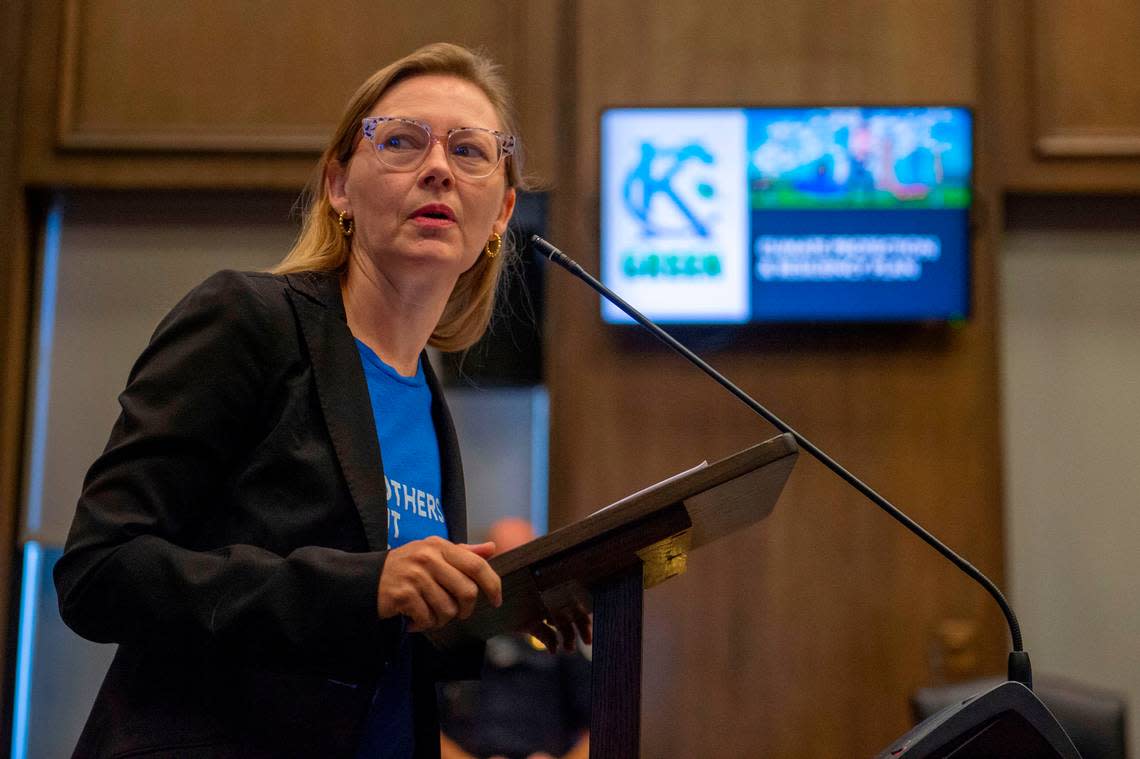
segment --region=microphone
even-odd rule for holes
[[[1064,730],[1048,710],[1032,693],[1032,674],[1029,656],[1023,647],[1020,624],[997,584],[785,422],[750,396],[684,345],[586,271],[575,261],[539,235],[532,235],[531,242],[546,257],[580,279],[672,349],[695,365],[777,429],[792,436],[797,444],[898,522],[933,548],[986,590],[1002,611],[1008,626],[1012,645],[1007,664],[1008,682],[939,712],[917,726],[878,755],[885,759],[905,756],[912,759],[944,757],[970,744],[972,753],[954,754],[965,759],[990,755],[987,751],[1009,757],[1080,757]]]
[[[1013,611],[998,587],[979,570],[944,544],[895,506],[749,395],[643,314],[583,269],[580,265],[542,237],[535,235],[530,240],[545,256],[583,281],[652,333],[656,337],[703,371],[780,431],[791,435],[802,448],[954,564],[983,587],[996,601],[1006,619],[1012,642],[1012,651],[1008,662],[1009,678],[1032,688],[1031,666],[1028,655],[1023,648],[1020,627]]]

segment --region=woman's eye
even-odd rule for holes
[[[462,142],[453,146],[452,152],[455,156],[465,158],[480,160],[485,160],[489,158],[488,148],[475,142]]]
[[[399,131],[387,133],[379,144],[383,149],[388,150],[400,151],[405,150],[417,150],[421,148],[425,141],[422,135],[418,135],[410,131]]]

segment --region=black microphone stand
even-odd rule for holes
[[[535,235],[530,240],[544,255],[576,276],[635,320],[660,340],[698,367],[780,431],[791,435],[802,448],[964,572],[978,583],[994,598],[1006,619],[1013,647],[1008,660],[1008,679],[1032,688],[1032,673],[1028,653],[1024,650],[1019,623],[1012,609],[997,585],[975,567],[811,442],[733,383],[693,352],[586,271],[576,262],[542,237]]]
[[[989,578],[846,469],[586,271],[545,239],[535,235],[531,241],[551,260],[578,277],[678,353],[685,357],[780,431],[792,436],[798,445],[981,585],[996,601],[1006,619],[1013,645],[1008,660],[1008,681],[948,707],[913,728],[877,755],[877,759],[988,759],[997,755],[1007,759],[1080,759],[1080,755],[1058,721],[1032,692],[1032,672],[1028,654],[1023,647],[1020,629],[1015,614],[998,587]]]

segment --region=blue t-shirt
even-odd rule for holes
[[[439,449],[431,414],[432,395],[427,385],[421,360],[414,377],[403,377],[385,363],[365,344],[357,340],[372,407],[382,457],[387,500],[389,549],[433,535],[448,537],[441,499],[441,478]],[[413,752],[411,645],[405,633],[401,638],[397,655],[379,679],[357,756],[361,759],[411,759]]]

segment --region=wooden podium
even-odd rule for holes
[[[799,452],[792,436],[786,433],[711,464],[699,466],[617,502],[577,522],[492,559],[490,564],[502,578],[503,604],[497,610],[481,599],[470,619],[455,622],[429,635],[437,646],[445,649],[469,635],[487,639],[548,617],[561,608],[580,602],[593,609],[592,699],[590,729],[590,759],[633,759],[639,755],[643,591],[684,571],[688,552],[766,517],[773,509]]]

